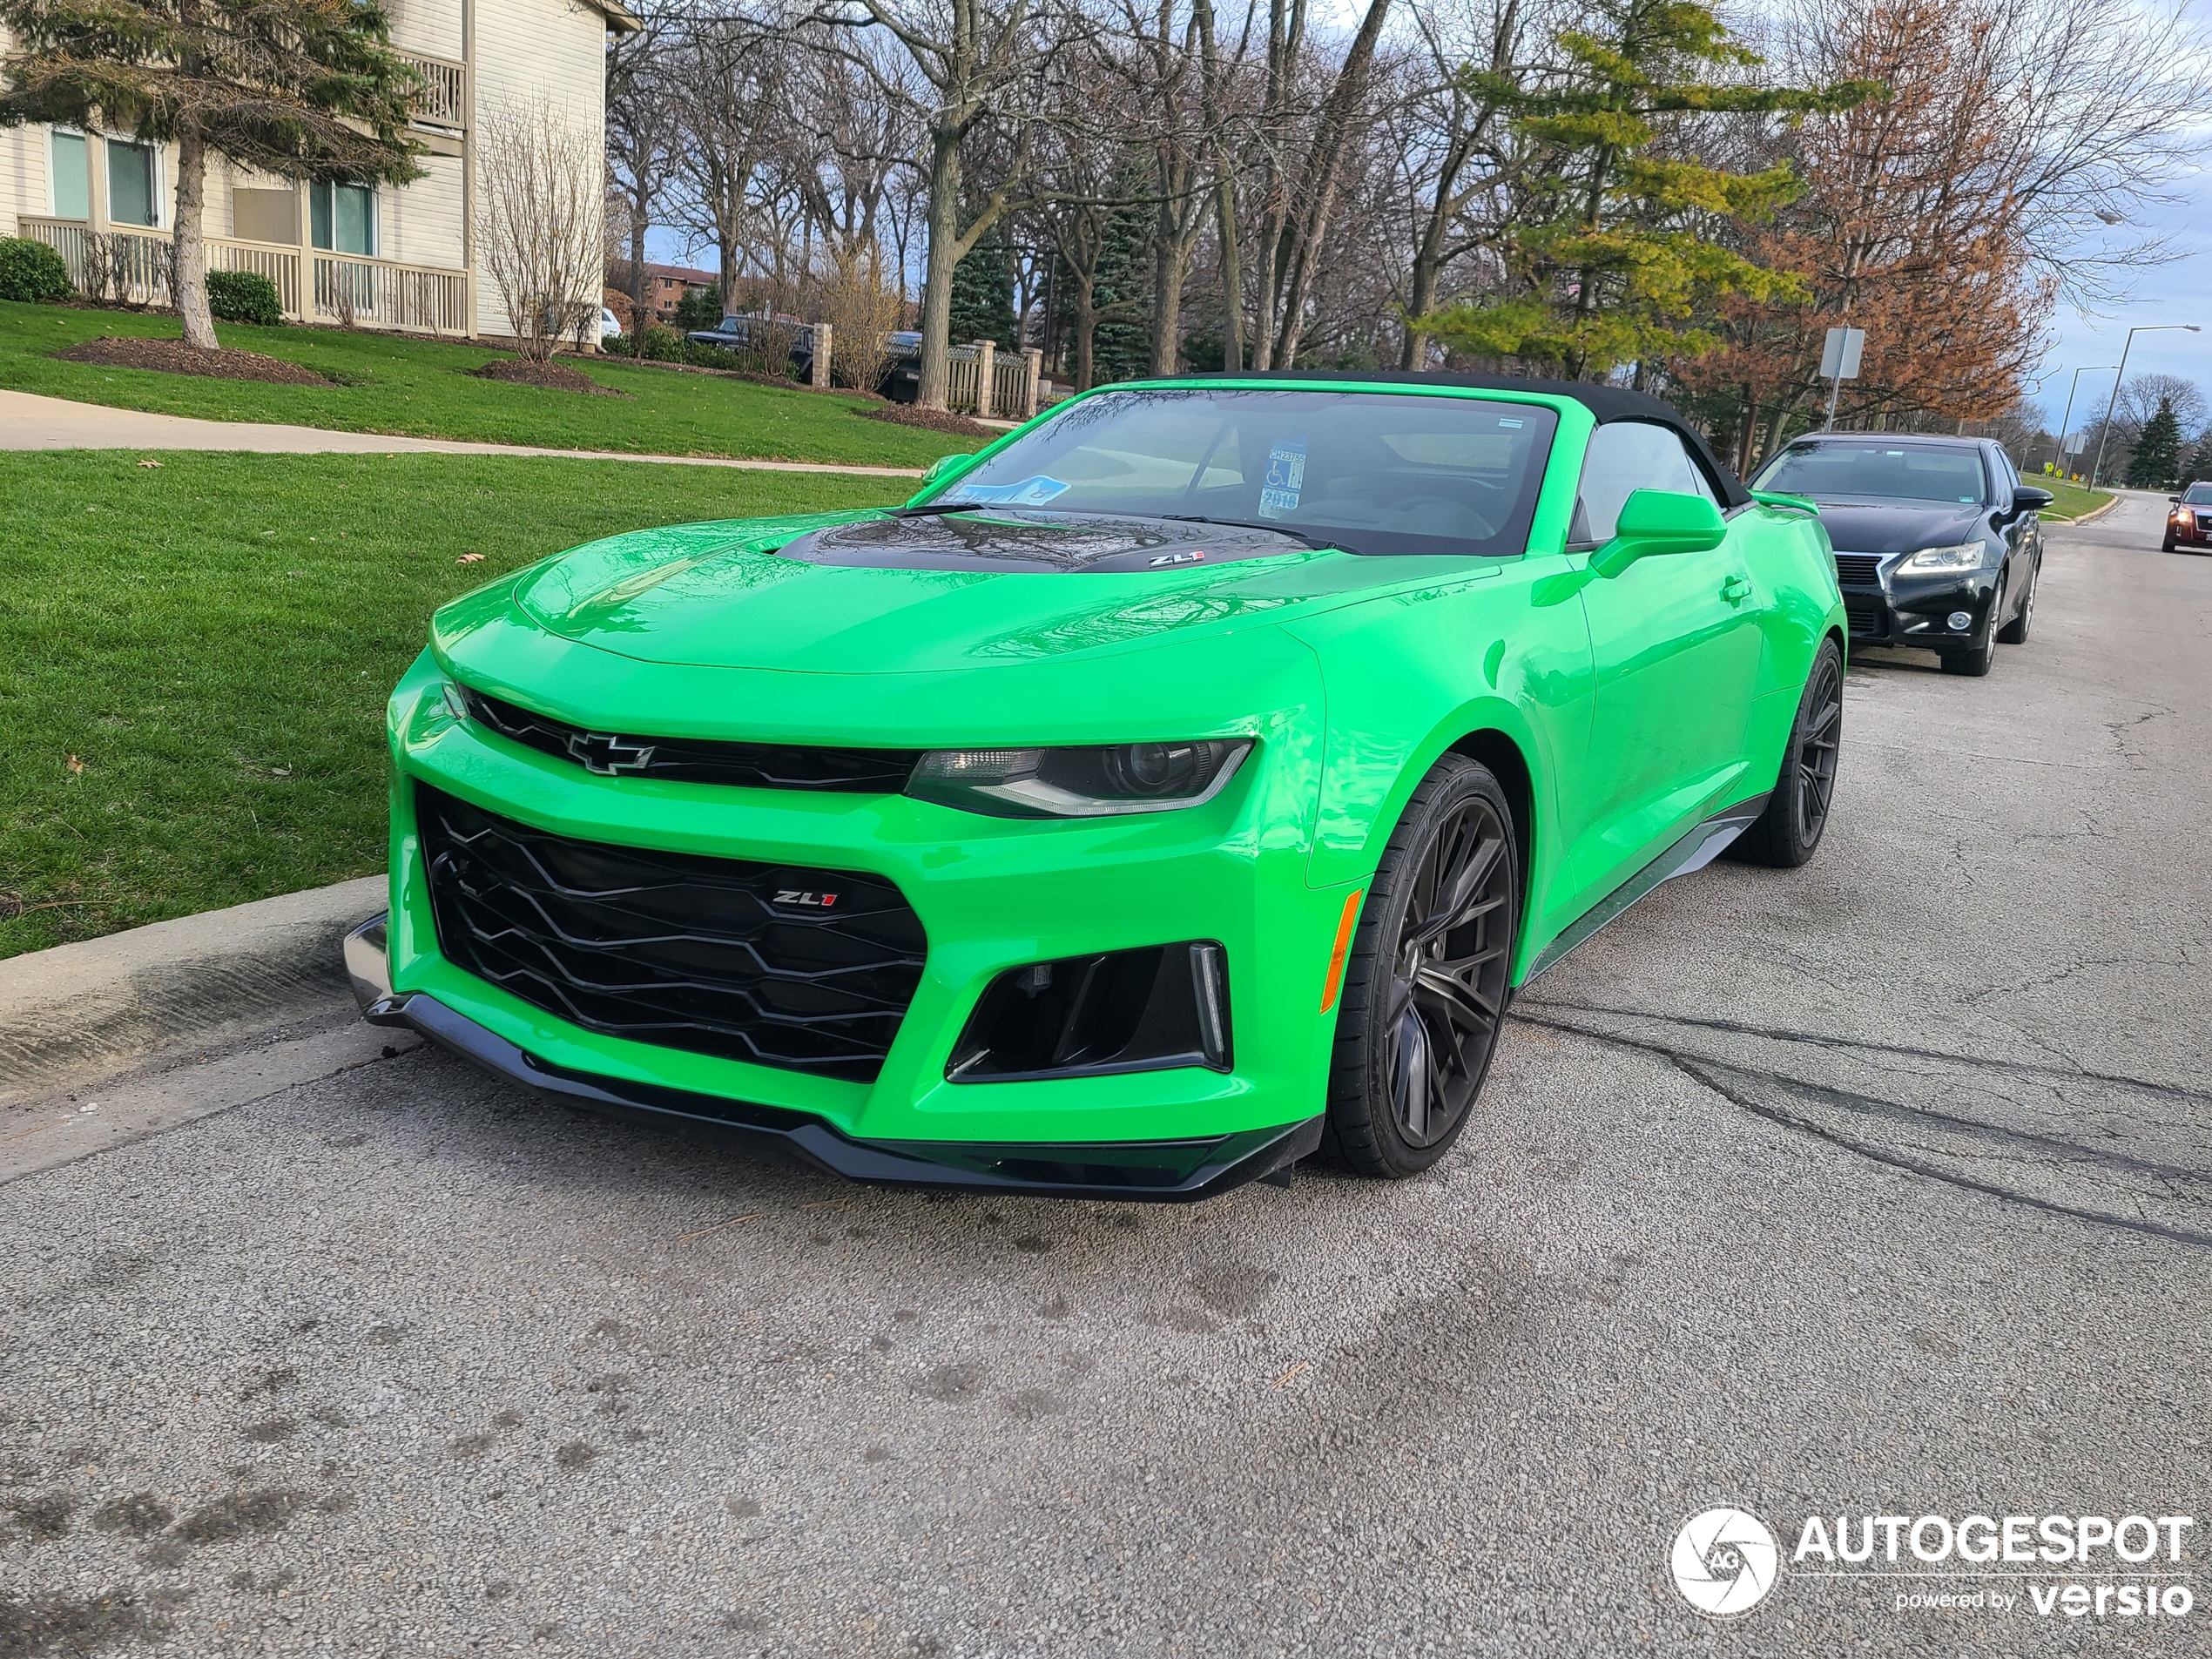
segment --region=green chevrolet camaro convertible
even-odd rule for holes
[[[1628,391],[1549,381],[1290,374],[1144,382],[1079,396],[976,455],[942,462],[905,508],[644,530],[572,550],[446,605],[391,703],[391,907],[347,940],[347,962],[366,1010],[570,1104],[712,1131],[867,1181],[1110,1197],[1185,1199],[1288,1170],[1317,1150],[1361,1175],[1411,1176],[1442,1157],[1474,1114],[1513,993],[1660,882],[1733,848],[1766,866],[1801,865],[1821,840],[1837,772],[1845,623],[1828,539],[1810,502],[1748,496],[1667,406]]]

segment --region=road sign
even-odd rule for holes
[[[1832,380],[1856,379],[1859,374],[1865,334],[1863,329],[1838,327],[1826,330],[1820,375]]]
[[[1820,374],[1831,380],[1831,391],[1825,428],[1832,431],[1841,380],[1858,378],[1865,331],[1840,326],[1826,330]]]

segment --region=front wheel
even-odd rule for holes
[[[1487,1076],[1506,1008],[1521,897],[1518,853],[1509,803],[1488,769],[1458,755],[1446,755],[1417,788],[1386,847],[1366,898],[1345,970],[1323,1143],[1324,1155],[1354,1173],[1374,1178],[1402,1178],[1420,1173],[1440,1159],[1462,1131]]]
[[[1777,784],[1760,818],[1731,846],[1730,853],[1750,862],[1781,868],[1799,867],[1810,860],[1823,837],[1831,807],[1840,753],[1842,658],[1835,642],[1828,638],[1817,654],[1784,755]]]
[[[2017,616],[1997,632],[1998,641],[2009,645],[2027,644],[2031,632],[2033,610],[2040,579],[2040,560],[2031,570]]]

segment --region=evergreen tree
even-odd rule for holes
[[[0,36],[12,36],[15,48],[0,60],[0,125],[44,121],[178,145],[172,293],[188,345],[217,347],[207,297],[203,223],[206,160],[212,152],[253,171],[298,180],[403,183],[421,175],[406,128],[419,77],[388,49],[388,20],[376,0],[0,0]]]
[[[2151,419],[2144,426],[2133,448],[2125,476],[2128,487],[2144,489],[2170,489],[2179,470],[2181,438],[2178,419],[2168,398],[2161,397]]]
[[[1561,83],[1531,92],[1510,73],[1482,69],[1461,76],[1470,95],[1507,111],[1525,160],[1528,192],[1504,253],[1510,287],[1501,297],[1459,303],[1422,321],[1449,347],[1486,356],[1531,358],[1576,377],[1602,374],[1620,363],[1703,354],[1719,341],[1691,320],[1723,299],[1802,300],[1800,280],[1757,265],[1710,239],[1723,227],[1767,219],[1801,188],[1785,164],[1752,175],[1702,165],[1673,142],[1692,114],[1794,113],[1849,108],[1880,91],[1871,84],[1847,83],[1824,90],[1769,88],[1696,78],[1701,72],[1741,71],[1761,63],[1698,0],[1595,0],[1579,27],[1561,32],[1555,43],[1570,68]]]
[[[1011,248],[995,231],[980,241],[955,266],[952,278],[948,340],[959,346],[988,338],[1004,351],[1018,347],[1017,320],[1013,309],[1014,273]]]
[[[1112,320],[1099,323],[1094,347],[1094,385],[1140,377],[1149,371],[1151,360],[1150,323],[1152,276],[1148,241],[1150,209],[1136,206],[1114,208],[1109,218],[1099,260],[1094,301],[1102,312],[1112,307]]]
[[[2178,482],[2184,485],[2197,482],[2212,482],[2212,427],[2209,428],[2198,437],[2185,467],[2178,474]]]

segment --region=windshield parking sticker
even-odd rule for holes
[[[1070,488],[1069,483],[1042,475],[1037,475],[1016,483],[1000,485],[961,485],[956,499],[981,503],[1038,505],[1048,502]]]
[[[1306,458],[1306,441],[1303,437],[1278,440],[1269,451],[1258,511],[1262,518],[1279,518],[1295,510],[1298,505]]]

